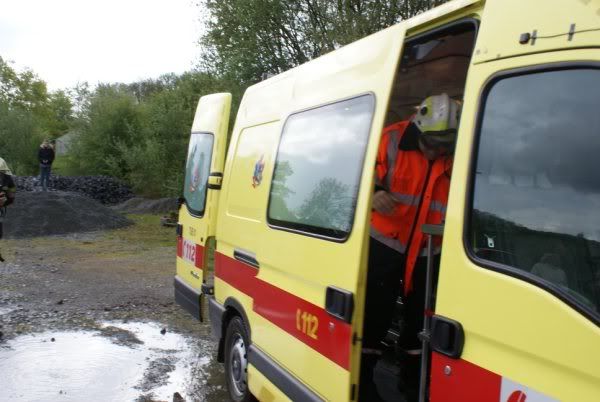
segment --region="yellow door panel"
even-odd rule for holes
[[[282,402],[291,401],[278,387],[271,382],[257,369],[253,366],[249,364],[248,369],[249,386],[252,394],[261,402]]]
[[[301,381],[307,384],[326,400],[334,401],[349,400],[351,389],[332,386],[332,384],[346,384],[350,382],[350,372],[331,360],[325,358],[317,351],[313,349],[307,349],[305,342],[287,333],[282,334],[282,330],[260,315],[256,313],[253,328],[253,344],[266,346],[270,356],[279,356],[284,354],[288,356],[287,361],[297,362],[292,369],[302,373]],[[281,364],[283,368],[291,372],[292,368]],[[319,325],[329,325],[319,321]],[[300,327],[304,324],[300,321]]]
[[[230,184],[227,189],[226,200],[226,216],[233,220],[250,220],[257,223],[265,221],[265,206],[268,199],[268,186],[270,175],[264,170],[273,166],[277,140],[280,128],[279,122],[273,122],[244,129],[240,134],[231,159],[232,166],[228,174]],[[241,241],[242,244],[249,244],[245,241]]]
[[[278,366],[297,378],[317,395],[329,400],[349,400],[357,388],[361,344],[353,341],[362,331],[363,290],[361,286],[366,258],[369,206],[375,156],[404,36],[404,26],[398,25],[288,72],[273,83],[269,80],[249,89],[244,96],[234,131],[225,174],[223,199],[219,210],[216,276],[252,298],[251,323],[252,342]],[[311,204],[285,204],[287,196],[294,197],[301,192],[308,195],[319,186],[323,192],[333,185],[348,191],[358,191],[348,235],[339,240],[298,230],[302,223],[294,223],[292,230],[276,223],[279,218],[301,219],[302,214],[311,219],[325,211]],[[357,187],[344,187],[321,171],[305,172],[293,159],[306,156],[317,165],[331,157],[318,146],[330,130],[339,130],[337,158],[343,158],[344,141],[354,141],[355,134],[329,119],[330,128],[310,128],[312,119],[328,113],[348,113],[356,108],[357,114],[348,115],[347,121],[356,120],[365,130],[360,158],[352,160]],[[325,305],[328,286],[331,292],[353,299],[354,311],[347,322],[328,313]],[[255,116],[247,112],[265,104],[261,109],[274,118],[269,123],[256,124]],[[286,125],[302,135],[283,144],[281,134]],[[232,288],[216,287],[217,300],[227,300]],[[330,181],[315,184],[315,177],[319,175]],[[330,177],[341,174],[339,166]],[[277,158],[286,153],[291,159]],[[275,212],[269,217],[269,207]]]

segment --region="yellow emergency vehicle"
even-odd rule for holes
[[[219,343],[219,359],[224,362],[231,400],[293,401],[358,401],[361,359],[370,218],[376,155],[383,126],[412,116],[415,107],[427,96],[444,92],[463,103],[444,227],[423,228],[431,236],[443,235],[439,278],[432,282],[420,399],[434,401],[600,401],[600,112],[600,0],[455,0],[250,87],[243,97],[226,152],[231,95],[219,94],[201,97],[193,125],[187,162],[183,203],[179,215],[175,294],[177,302],[199,319],[207,303],[212,330]],[[215,240],[214,256],[207,245]],[[214,257],[214,271],[208,267]]]

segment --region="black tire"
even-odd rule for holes
[[[249,342],[246,328],[242,320],[239,316],[235,316],[230,321],[227,328],[225,340],[225,372],[228,390],[231,400],[237,402],[250,402],[255,400],[248,389],[247,378],[247,359]]]

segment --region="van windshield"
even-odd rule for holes
[[[207,186],[212,154],[213,142],[213,135],[206,133],[192,133],[189,144],[184,188],[184,197],[188,208],[192,214],[199,216],[204,215]]]
[[[486,99],[481,126],[471,221],[471,240],[474,251],[478,257],[515,268],[521,273],[563,294],[595,315],[600,316],[600,179],[598,173],[600,149],[600,69],[570,69],[540,72],[501,79],[493,85]]]

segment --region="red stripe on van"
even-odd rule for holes
[[[198,269],[203,269],[204,253],[205,247],[202,246],[198,244],[196,244],[195,251],[195,267],[200,268]]]
[[[454,401],[469,402],[492,401],[498,401],[501,395],[502,377],[499,375],[467,361],[459,359],[453,359],[433,351],[432,356],[431,373],[430,402]]]
[[[215,267],[215,276],[226,282],[230,285],[251,297],[255,294],[257,269],[251,266],[226,256],[215,251],[214,269]]]
[[[330,315],[322,308],[262,280],[257,277],[258,269],[219,253],[215,253],[215,276],[253,298],[253,311],[265,318],[274,324],[346,370],[349,370],[352,332],[351,325],[340,320]]]
[[[183,237],[181,236],[177,236],[177,257],[179,257],[181,258],[183,254]]]

